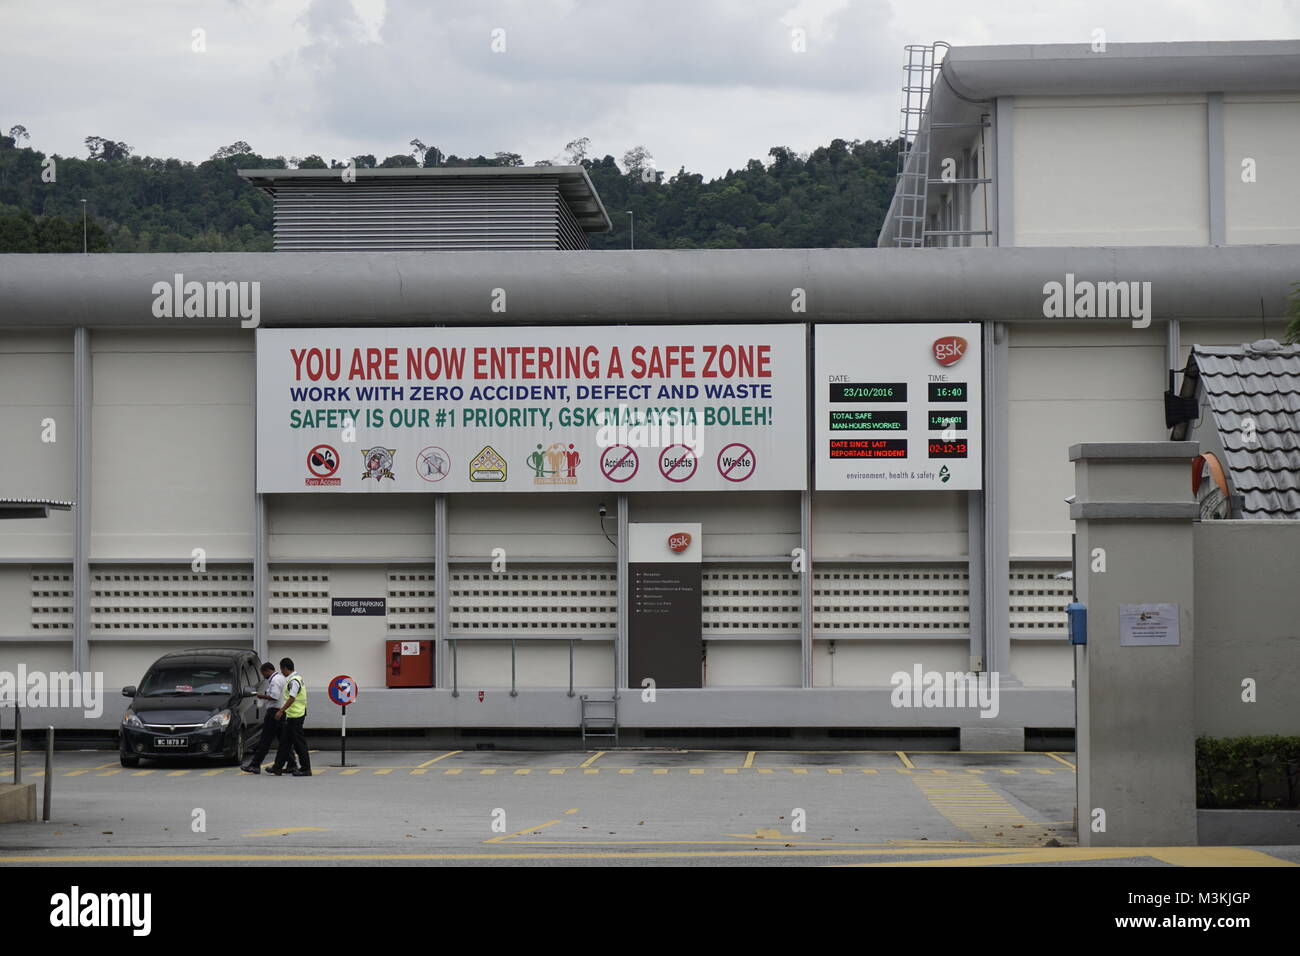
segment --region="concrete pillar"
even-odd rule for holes
[[[1070,448],[1069,457],[1075,464],[1076,494],[1069,511],[1076,524],[1076,593],[1088,612],[1088,643],[1075,648],[1077,704],[1077,787],[1080,846],[1194,846],[1198,837],[1195,798],[1193,630],[1194,581],[1192,524],[1198,513],[1191,491],[1189,462],[1198,452],[1197,442],[1081,443]],[[1176,605],[1177,645],[1122,644],[1121,605]],[[1093,830],[1103,813],[1105,830]]]

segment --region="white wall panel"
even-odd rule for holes
[[[20,663],[30,672],[68,672],[72,665],[71,644],[19,643],[1,643],[0,648],[0,670],[15,673]],[[112,712],[117,705],[112,698],[120,693],[120,688],[109,686],[106,695],[105,712]],[[2,719],[6,737],[11,736],[13,724],[12,712],[6,710]],[[118,696],[117,700],[122,701],[124,706],[125,699]]]
[[[1292,94],[1225,96],[1224,118],[1225,162],[1226,241],[1230,244],[1300,243],[1300,187],[1297,183],[1296,171],[1300,150],[1300,95]],[[1242,163],[1246,158],[1255,161],[1255,182],[1243,182]]]
[[[612,564],[616,557],[615,547],[602,535],[597,510],[600,502],[605,502],[608,511],[605,526],[612,538],[617,527],[617,495],[612,493],[604,496],[568,493],[543,497],[539,495],[499,493],[490,495],[451,495],[448,502],[449,552],[450,557],[481,557],[485,567],[491,563],[493,548],[505,548],[507,561],[559,557],[607,557]]]
[[[1064,687],[1069,687],[1074,677],[1074,659],[1073,646],[1065,639],[1057,641],[1013,641],[1011,652],[1011,670],[1025,685]]]
[[[1074,493],[1074,469],[1068,458],[1068,447],[1079,442],[1165,440],[1163,393],[1167,386],[1163,325],[1138,330],[1124,323],[1109,324],[1094,332],[1076,322],[1045,330],[1040,326],[1011,325],[1008,379],[1011,551],[1012,556],[1068,558],[1072,525],[1064,499]]]
[[[0,456],[0,496],[54,498],[68,501],[75,498],[75,426],[73,414],[73,366],[71,333],[0,332],[0,436],[4,436],[4,452]],[[0,557],[26,557],[69,560],[71,556],[74,512],[52,511],[46,520],[7,520],[0,535]],[[55,442],[42,441],[43,419],[54,419]]]
[[[813,498],[813,560],[902,556],[925,557],[963,557],[967,550],[967,505],[965,492],[816,492]]]
[[[362,557],[385,558],[433,558],[435,542],[434,501],[430,496],[411,495],[306,496],[268,495],[269,554],[272,561]]]
[[[209,558],[251,557],[253,550],[253,358],[250,337],[236,333],[96,332],[91,336],[93,375],[92,559],[187,557],[195,547],[205,549]]]
[[[798,641],[707,641],[704,687],[800,687],[801,657]]]
[[[908,641],[876,640],[857,641],[839,639],[834,641],[834,654],[829,640],[814,641],[813,659],[814,687],[889,686],[891,675],[899,671],[911,672],[919,662],[923,671],[966,672],[969,667],[969,642],[941,640]]]
[[[464,640],[457,644],[458,686],[462,695],[472,695],[482,688],[507,693],[511,684],[511,646],[509,641]],[[569,650],[567,642],[555,641],[519,640],[517,655],[517,688],[550,688],[567,689],[569,682]],[[603,688],[611,686],[613,674],[612,642],[575,642],[574,651],[574,688]],[[576,725],[579,702],[575,696],[574,707]],[[447,657],[450,666],[451,654],[449,650]]]
[[[1014,105],[1013,155],[1014,233],[1016,246],[1201,245],[1209,242],[1206,133],[1207,125],[1205,96],[1016,98]]]

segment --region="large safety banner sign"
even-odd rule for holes
[[[260,493],[802,490],[806,488],[806,333],[800,325],[758,326],[563,327],[346,329],[260,329],[257,333],[257,489]]]

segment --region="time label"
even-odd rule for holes
[[[964,402],[968,400],[969,394],[967,383],[963,382],[931,382],[928,386],[928,397],[931,402]]]

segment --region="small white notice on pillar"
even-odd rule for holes
[[[1120,604],[1120,646],[1130,646],[1179,645],[1179,617],[1178,604]]]

